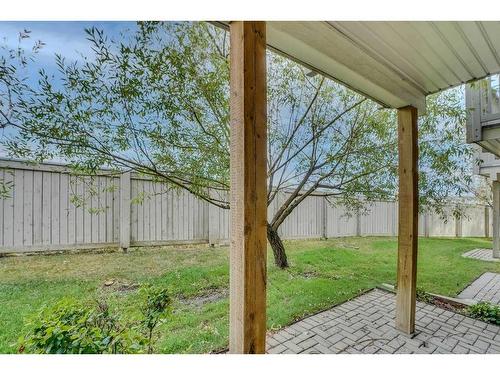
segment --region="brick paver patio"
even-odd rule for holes
[[[268,335],[268,353],[500,353],[500,327],[475,320],[453,312],[425,303],[417,302],[416,321],[416,335],[411,338],[394,329],[395,303],[395,294],[377,288],[352,300],[295,323],[277,332]]]
[[[493,253],[492,249],[484,249],[478,248],[480,249],[474,249],[463,254],[461,255],[464,257],[469,258],[486,261],[491,261],[496,262],[500,261],[500,259],[494,258],[493,257]]]
[[[458,295],[458,298],[475,300],[476,301],[487,301],[496,304],[500,304],[500,274],[496,273],[487,272],[482,275],[466,288]]]

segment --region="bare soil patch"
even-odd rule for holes
[[[190,306],[198,307],[199,308],[208,303],[216,302],[225,298],[229,296],[229,291],[226,287],[222,289],[208,289],[203,291],[198,295],[186,297],[182,296],[177,299],[182,304]]]
[[[120,280],[109,279],[104,282],[101,288],[105,291],[109,292],[122,293],[124,294],[132,292],[138,289],[139,288],[139,284],[126,281]]]

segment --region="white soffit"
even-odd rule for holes
[[[425,112],[425,96],[470,81],[500,72],[500,22],[452,21],[431,22],[427,21],[412,22],[385,21],[271,21],[267,23],[267,43],[270,48],[318,72],[338,81],[387,107],[398,108],[410,105],[417,107],[421,113]]]

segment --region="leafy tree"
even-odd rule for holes
[[[58,73],[50,75],[41,70],[37,85],[27,85],[18,75],[16,59],[2,59],[4,90],[15,92],[1,108],[0,126],[18,128],[16,133],[3,142],[12,155],[39,160],[56,157],[64,158],[77,170],[94,173],[101,167],[131,170],[147,175],[174,188],[183,189],[218,207],[229,208],[229,49],[227,32],[206,23],[138,23],[135,31],[123,34],[120,40],[110,40],[103,31],[94,28],[85,30],[93,51],[92,56],[84,56],[82,62],[68,62],[56,55]],[[268,204],[277,207],[268,222],[268,237],[278,267],[288,267],[285,250],[277,229],[303,200],[313,194],[326,194],[333,204],[343,204],[354,210],[362,208],[364,203],[376,199],[395,197],[397,192],[397,125],[394,111],[381,109],[374,103],[336,83],[313,74],[297,64],[268,51]],[[471,149],[464,144],[464,113],[460,88],[429,97],[427,114],[420,119],[420,188],[422,205],[441,212],[448,197],[464,195],[469,185]]]

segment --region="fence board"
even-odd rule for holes
[[[4,213],[3,217],[4,223],[4,246],[12,247],[14,243],[14,197],[15,193],[12,193],[4,202]],[[7,185],[13,183],[14,179],[14,170],[7,170],[4,175],[4,179]]]
[[[50,243],[56,245],[60,244],[60,226],[59,228],[60,220],[59,213],[60,205],[60,195],[59,185],[60,173],[51,173],[50,200],[51,221],[50,230]]]
[[[14,202],[13,201],[14,207],[13,217],[14,223],[13,246],[18,247],[23,246],[24,227],[24,191],[25,187],[24,182],[24,171],[20,170],[15,170],[14,177],[14,192],[13,196]]]
[[[65,174],[60,174],[60,205],[59,209],[60,225],[59,230],[60,230],[59,234],[60,244],[68,244],[68,213],[69,187],[68,185],[69,175]]]
[[[34,171],[33,184],[33,233],[33,245],[41,245],[42,243],[42,196],[43,176],[43,172],[39,171]]]
[[[328,203],[327,208],[327,237],[334,237],[355,236],[357,232],[357,219],[355,214],[349,212],[343,207],[339,205],[333,205],[332,203]]]
[[[51,226],[52,222],[51,211],[51,189],[52,183],[51,172],[43,172],[42,179],[42,243],[45,245],[51,244]]]
[[[24,171],[23,196],[23,246],[31,246],[33,243],[33,178],[33,171]]]
[[[0,252],[27,251],[68,248],[107,246],[118,246],[120,231],[120,177],[102,173],[96,178],[71,176],[67,168],[59,165],[45,164],[38,166],[0,160],[0,179],[15,183],[11,193],[6,199],[0,199]],[[167,189],[162,184],[132,173],[131,184],[131,197],[135,203],[131,203],[131,245],[184,242],[209,242],[209,237],[220,243],[228,243],[230,228],[229,211],[215,207],[209,208],[209,204],[184,191]],[[284,222],[279,230],[283,239],[334,237],[362,235],[397,236],[397,202],[374,202],[369,207],[368,214],[359,216],[334,202],[327,202],[323,196],[310,196],[303,201]],[[427,225],[429,236],[484,236],[492,220],[486,223],[484,206],[471,206],[466,207],[466,216],[458,226],[452,216],[445,221],[435,214],[421,214],[419,218],[419,233],[424,236]],[[268,215],[271,219],[279,206],[286,198],[286,194],[280,193],[268,208]],[[75,197],[79,197],[83,204],[74,205]],[[98,194],[91,194],[91,190],[95,190]]]

